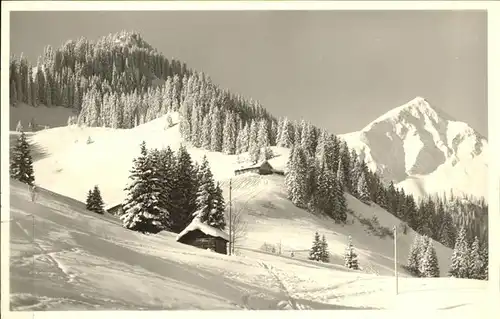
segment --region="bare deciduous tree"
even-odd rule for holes
[[[233,204],[231,215],[231,233],[230,235],[232,244],[231,245],[231,253],[234,254],[235,246],[240,244],[246,237],[247,233],[247,222],[243,219],[244,207],[236,207]],[[229,220],[229,209],[226,209],[226,220]],[[229,223],[227,223],[227,230],[229,230]]]
[[[30,185],[29,187],[30,197],[32,202],[35,202],[36,200],[37,193],[36,186],[34,185]]]

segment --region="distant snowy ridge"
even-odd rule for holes
[[[340,135],[366,162],[371,171],[376,171],[387,181],[392,180],[400,187],[417,197],[427,194],[451,192],[466,194],[487,199],[488,140],[465,123],[454,119],[441,110],[434,108],[421,96],[382,115],[359,131]]]

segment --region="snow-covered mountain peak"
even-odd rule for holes
[[[367,125],[362,131],[368,131],[375,125],[381,122],[387,121],[392,122],[403,122],[410,118],[433,122],[438,125],[443,121],[455,120],[452,117],[440,110],[430,105],[428,101],[422,97],[418,96],[406,103],[389,111]]]
[[[354,148],[366,162],[370,169],[377,172],[387,180],[391,180],[404,186],[410,179],[412,186],[410,191],[419,195],[436,191],[441,193],[451,190],[486,197],[487,155],[487,140],[466,123],[456,120],[438,108],[434,107],[423,97],[416,97],[410,101],[389,111],[370,123],[360,131],[342,135],[350,147]],[[424,185],[423,180],[432,175],[433,185]]]

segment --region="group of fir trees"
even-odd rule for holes
[[[316,212],[321,212],[332,218],[337,222],[344,223],[347,218],[347,205],[344,192],[349,190],[354,194],[366,194],[364,188],[359,192],[352,181],[354,176],[358,175],[360,162],[349,160],[349,150],[345,143],[341,143],[334,135],[328,134],[324,131],[318,134],[314,128],[305,122],[302,126],[302,130],[294,130],[293,136],[298,139],[291,141],[292,131],[287,128],[287,121],[283,121],[285,127],[279,131],[280,143],[284,146],[292,146],[287,165],[285,181],[288,197],[296,206]],[[364,180],[361,173],[360,179]]]
[[[33,186],[35,180],[33,166],[33,161],[31,156],[30,147],[26,137],[25,133],[21,131],[18,139],[11,152],[10,173],[11,178],[18,180],[23,183]]]
[[[488,279],[488,250],[486,246],[481,244],[477,236],[475,237],[471,244],[467,239],[465,227],[462,227],[459,232],[455,245],[451,259],[451,263],[449,272],[450,276],[457,278],[481,279],[486,280]]]
[[[322,235],[321,239],[318,232],[316,232],[314,238],[312,246],[309,253],[309,260],[319,261],[324,262],[329,262],[329,258],[330,254],[328,249],[328,245],[326,239],[324,235]]]
[[[186,148],[182,145],[176,155],[169,147],[161,150],[154,149],[147,150],[144,141],[141,145],[141,155],[134,160],[134,165],[130,176],[131,182],[126,189],[128,194],[123,206],[123,212],[120,218],[125,228],[146,233],[155,233],[164,230],[180,233],[196,216],[202,222],[219,229],[224,229],[226,225],[224,214],[225,204],[221,187],[214,180],[206,157],[204,157],[201,165],[194,164]]]
[[[100,214],[104,214],[104,203],[102,198],[101,193],[97,185],[95,185],[93,189],[89,190],[86,201],[86,209],[93,212]]]
[[[407,265],[407,270],[411,273],[416,276],[423,277],[439,277],[440,271],[436,252],[433,243],[432,239],[427,236],[421,236],[417,234],[415,238],[412,246],[409,253]]]

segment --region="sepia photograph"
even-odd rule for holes
[[[370,10],[250,10],[240,9],[212,10],[121,10],[83,10],[54,10],[54,2],[44,10],[12,10],[9,14],[8,52],[2,58],[2,151],[2,231],[2,313],[53,311],[138,310],[391,310],[411,312],[444,310],[456,317],[467,311],[482,317],[488,307],[489,281],[489,257],[489,175],[490,150],[488,140],[488,10]]]

